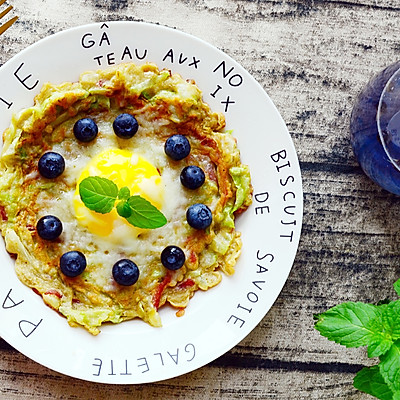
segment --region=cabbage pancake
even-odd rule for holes
[[[3,134],[4,144],[0,160],[0,224],[8,252],[16,255],[15,268],[20,280],[43,297],[45,303],[65,316],[71,326],[82,326],[95,336],[103,322],[117,323],[137,317],[156,327],[161,326],[158,308],[168,303],[178,309],[177,315],[181,316],[190,299],[198,289],[205,291],[217,285],[221,280],[222,273],[232,275],[241,247],[240,233],[235,230],[234,217],[245,210],[251,202],[251,185],[248,167],[242,164],[235,140],[231,133],[224,130],[225,123],[223,115],[211,111],[196,84],[166,70],[159,70],[152,64],[137,66],[129,62],[103,70],[84,72],[77,83],[46,84],[35,98],[34,105],[13,116],[10,126]],[[79,192],[85,180],[96,179],[117,188],[118,194],[102,196],[113,204],[110,210],[92,210]],[[166,221],[157,228],[132,224],[129,217],[136,206],[131,198],[142,200],[165,217]],[[187,141],[190,146],[189,152],[181,157],[167,154],[166,140],[172,137]],[[133,135],[118,135],[114,123],[121,114],[137,126]],[[186,187],[183,181],[197,179],[187,173],[182,182],[182,171],[189,166],[205,174],[199,187]],[[170,246],[178,250],[178,257],[167,257],[169,265],[162,262],[161,253]],[[73,262],[62,269],[64,254],[80,258],[77,273]],[[194,204],[204,207],[192,223],[188,216],[189,208]],[[55,154],[57,159],[40,170],[40,159]],[[88,121],[95,128],[94,137],[78,125]],[[204,210],[212,214],[206,225],[192,225],[199,222]],[[38,221],[50,215],[47,225]],[[120,268],[118,274],[113,269],[118,262]],[[121,266],[135,266],[126,272]],[[57,227],[63,230],[52,237]],[[183,146],[174,148],[180,153]]]

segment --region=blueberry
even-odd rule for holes
[[[53,152],[45,152],[39,160],[38,165],[39,173],[44,177],[49,179],[53,179],[61,175],[65,168],[65,162],[63,157],[59,153]]]
[[[170,270],[177,270],[183,266],[186,258],[184,253],[181,248],[171,245],[172,246],[168,246],[162,251],[161,256],[161,261],[164,267]]]
[[[189,155],[191,148],[190,144],[187,138],[182,135],[177,134],[170,137],[166,140],[164,148],[165,152],[168,156],[174,160],[178,161],[183,159]]]
[[[48,240],[53,240],[59,237],[62,232],[63,228],[61,221],[55,216],[51,215],[47,215],[39,219],[36,226],[37,232],[39,236],[43,239]]]
[[[94,120],[90,118],[84,118],[79,120],[74,124],[73,131],[76,138],[78,140],[82,142],[89,142],[95,139],[98,133],[98,127]]]
[[[139,270],[136,264],[132,261],[128,259],[122,259],[115,263],[112,269],[112,274],[115,281],[119,284],[125,286],[130,286],[137,282],[139,275]]]
[[[115,119],[113,123],[113,127],[115,134],[119,137],[123,139],[128,139],[133,137],[137,133],[139,126],[136,118],[131,115],[132,114],[125,113],[118,115]]]
[[[70,251],[63,254],[60,259],[60,267],[63,274],[69,277],[75,277],[81,274],[85,269],[87,264],[85,256],[79,251]]]
[[[196,189],[203,185],[203,184],[205,180],[205,175],[203,171],[200,167],[191,165],[192,166],[188,166],[183,169],[180,175],[180,179],[183,186],[190,189]]]
[[[188,222],[190,226],[196,229],[206,229],[211,224],[212,220],[212,213],[210,209],[206,205],[198,203],[189,207],[186,213],[187,222]]]

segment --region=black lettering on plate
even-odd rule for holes
[[[8,293],[3,302],[2,307],[4,309],[9,309],[17,306],[21,304],[25,300],[22,300],[18,302],[15,301],[10,297],[12,290],[11,288]]]
[[[40,321],[36,324],[32,322],[25,320],[21,320],[19,323],[19,328],[21,332],[26,338],[30,336],[37,328],[41,323],[43,320],[44,319],[40,319]]]

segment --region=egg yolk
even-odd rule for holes
[[[164,200],[164,187],[161,176],[155,167],[143,157],[127,150],[115,149],[109,149],[95,156],[86,166],[82,172],[77,182],[76,190],[73,199],[73,204],[76,217],[79,223],[93,233],[100,236],[124,236],[128,234],[135,237],[143,230],[134,227],[127,222],[126,219],[118,215],[115,208],[109,213],[103,214],[90,210],[85,206],[80,198],[79,191],[79,185],[82,180],[90,176],[98,176],[106,178],[114,182],[120,190],[123,187],[128,187],[131,195],[139,195],[147,200],[160,210],[162,208]]]

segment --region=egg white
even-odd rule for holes
[[[72,132],[68,133],[64,141],[53,146],[53,151],[59,152],[64,157],[66,165],[62,178],[70,189],[65,193],[56,194],[45,192],[41,192],[39,201],[42,206],[41,212],[45,215],[49,214],[57,216],[62,221],[64,229],[60,238],[64,244],[66,251],[77,249],[87,249],[88,263],[93,263],[104,266],[104,271],[99,273],[103,278],[103,284],[109,284],[111,266],[123,256],[132,258],[138,266],[150,264],[161,252],[167,245],[172,244],[183,247],[187,235],[186,210],[191,201],[190,195],[180,182],[181,166],[173,164],[165,154],[163,143],[157,135],[152,135],[155,126],[141,125],[137,134],[131,139],[119,139],[114,133],[112,127],[112,121],[104,121],[98,120],[99,134],[94,141],[87,144],[80,143],[73,136]],[[143,157],[160,171],[161,175],[165,201],[160,211],[166,216],[168,223],[161,228],[144,230],[133,227],[127,224],[121,219],[115,219],[111,236],[105,237],[94,234],[79,224],[76,218],[73,203],[73,197],[79,176],[93,157],[109,148],[122,148]],[[143,185],[144,192],[151,189]]]

